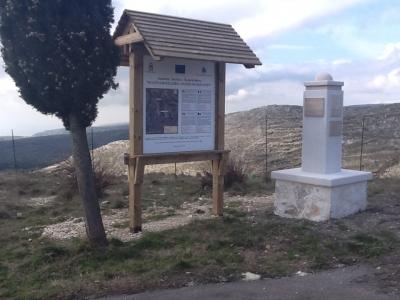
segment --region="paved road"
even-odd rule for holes
[[[155,300],[159,299],[166,300],[202,300],[206,299],[215,300],[227,299],[232,300],[258,300],[262,299],[273,300],[359,300],[386,300],[399,299],[400,297],[391,296],[377,293],[374,289],[363,282],[362,277],[374,271],[371,267],[365,266],[356,266],[328,271],[302,277],[297,276],[293,277],[277,279],[268,279],[249,282],[236,282],[224,284],[214,284],[197,286],[171,290],[162,290],[143,293],[142,294],[117,296],[102,298],[109,300]]]

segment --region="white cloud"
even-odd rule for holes
[[[255,1],[257,2],[262,2],[261,9],[255,10],[253,15],[239,20],[234,25],[245,38],[250,38],[261,37],[287,29],[313,19],[336,13],[341,10],[358,3],[366,1],[360,0],[338,0],[334,1],[328,0],[308,0],[296,1],[288,0],[272,1]],[[252,5],[249,5],[249,10],[252,10]]]
[[[351,64],[351,60],[343,59],[339,59],[335,60],[331,63],[334,65],[340,65]]]
[[[289,80],[280,80],[268,82],[255,82],[247,86],[246,89],[241,89],[235,93],[227,96],[226,109],[227,113],[239,111],[273,104],[286,104],[299,105],[302,101],[303,84],[297,81],[287,79]]]
[[[120,0],[116,2],[117,7],[118,17],[123,8],[159,13],[174,14],[184,17],[194,17],[212,21],[233,23],[233,25],[244,38],[247,39],[264,36],[284,30],[314,19],[337,13],[339,11],[368,0],[338,0],[334,1],[328,0],[282,0],[278,1],[274,0],[256,0],[249,2],[246,0],[238,0],[234,1],[222,0],[217,1],[213,0],[194,1],[180,0],[171,0],[167,1],[163,0],[141,1]]]
[[[236,73],[228,81],[228,92],[227,111],[232,112],[240,110],[253,108],[261,105],[278,104],[293,104],[302,105],[302,93],[304,89],[303,82],[312,80],[316,74],[325,71],[331,73],[336,81],[344,81],[345,105],[372,103],[381,103],[400,102],[400,75],[399,60],[393,60],[393,55],[388,55],[386,59],[366,58],[354,61],[342,59],[330,61],[317,61],[298,63],[265,65],[252,71],[244,70]],[[250,77],[245,73],[251,73]]]
[[[383,52],[379,57],[380,60],[394,60],[400,61],[400,42],[396,42],[398,43],[390,43],[385,46]]]
[[[284,44],[273,44],[266,47],[271,50],[292,50],[297,51],[308,50],[312,48],[310,46],[302,45]]]
[[[1,78],[0,76],[0,96],[6,96],[10,93],[12,93],[16,92],[16,88],[17,89],[14,82],[9,76],[5,75],[4,74]]]
[[[400,68],[396,68],[396,69],[390,71],[388,74],[375,76],[373,80],[372,81],[372,85],[378,88],[384,89],[400,87]]]
[[[370,39],[368,39],[366,33],[361,29],[359,25],[355,24],[347,23],[331,23],[323,25],[315,30],[316,34],[321,34],[329,37],[335,40],[335,44],[339,47],[341,47],[352,53],[353,53],[360,57],[364,57],[373,58],[377,57],[377,53],[381,53],[381,52],[385,45]]]
[[[249,96],[249,92],[245,89],[243,88],[241,89],[240,89],[234,94],[229,95],[226,97],[226,101],[231,102],[236,101],[240,101],[244,100]]]

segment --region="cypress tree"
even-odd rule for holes
[[[86,228],[89,241],[96,246],[105,246],[107,242],[95,188],[94,176],[85,128],[90,126],[96,118],[98,102],[106,92],[117,87],[114,79],[119,61],[119,50],[114,44],[110,34],[111,25],[114,21],[111,0],[0,0],[0,37],[2,46],[1,51],[6,71],[13,79],[24,101],[42,113],[48,115],[54,115],[61,119],[66,129],[70,131],[72,139],[73,158],[78,181],[79,190],[85,212]]]

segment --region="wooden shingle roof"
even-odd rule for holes
[[[133,27],[141,37],[149,53],[155,58],[168,57],[187,58],[212,61],[240,64],[250,67],[262,64],[258,58],[238,34],[231,25],[156,14],[127,10],[125,9],[114,34],[114,39],[130,33],[129,29]]]

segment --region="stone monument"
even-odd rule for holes
[[[303,130],[302,167],[272,172],[272,178],[276,180],[275,195],[275,213],[283,217],[308,219],[314,221],[323,221],[333,218],[341,218],[356,213],[365,209],[367,204],[367,181],[372,179],[372,173],[341,169],[342,151],[343,105],[343,82],[334,81],[331,75],[324,73],[316,76],[315,81],[305,83],[303,114]]]

